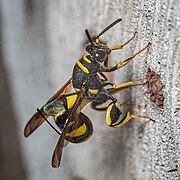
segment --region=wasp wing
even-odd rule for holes
[[[31,134],[44,122],[44,119],[38,112],[34,114],[28,122],[25,127],[24,132],[24,136],[27,137]],[[69,86],[70,86],[72,82],[72,78],[70,78],[54,95],[46,102],[48,103],[54,100],[62,94],[67,92],[69,90]],[[43,108],[43,106],[40,110],[43,115],[47,118],[48,118],[48,115],[44,113]]]
[[[85,91],[84,89],[80,89],[82,90],[80,91],[74,104],[72,109],[71,110],[67,119],[67,122],[65,128],[64,128],[60,137],[55,148],[54,153],[53,151],[52,162],[52,167],[56,168],[60,166],[61,159],[64,146],[65,138],[67,129],[72,122],[75,121],[75,123],[78,119],[78,112],[77,110],[82,101],[82,98],[83,94]]]
[[[69,88],[72,82],[72,78],[70,78],[56,93],[46,102],[48,103],[54,100],[62,94],[68,92],[69,92]]]
[[[24,136],[27,137],[31,134],[44,122],[44,119],[38,112],[34,114],[31,118],[26,125],[24,129]],[[46,117],[47,117],[42,110],[42,109],[40,110],[42,114]]]
[[[61,160],[62,156],[63,148],[70,142],[65,139],[66,133],[66,129],[68,128],[65,128],[70,126],[66,125],[66,126],[63,131],[58,141],[53,153],[52,160],[52,167],[54,168],[58,168],[60,165]],[[74,119],[75,116],[74,115],[72,121],[70,118],[67,123],[68,124],[76,119],[76,118]]]

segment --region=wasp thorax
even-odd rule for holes
[[[111,51],[106,45],[99,43],[100,44],[93,43],[95,44],[89,44],[86,46],[86,50],[96,61],[101,62],[105,61],[108,55],[108,53],[109,55]]]
[[[44,105],[43,109],[45,113],[46,113],[50,116],[56,117],[55,116],[64,114],[66,111],[65,107],[64,106],[61,101],[53,101],[55,102],[51,102]]]

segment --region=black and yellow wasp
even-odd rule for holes
[[[24,136],[27,137],[46,120],[49,123],[47,119],[50,115],[53,117],[55,122],[60,130],[60,137],[54,151],[52,159],[52,167],[59,167],[61,159],[63,148],[67,142],[80,143],[88,140],[93,133],[93,128],[92,124],[90,120],[85,114],[81,112],[84,107],[89,103],[91,103],[91,107],[96,110],[106,110],[106,121],[107,125],[114,128],[119,127],[123,125],[128,122],[132,118],[146,118],[152,121],[152,119],[146,116],[133,115],[130,111],[125,116],[120,119],[119,118],[122,113],[120,107],[128,102],[128,100],[120,104],[118,103],[117,99],[113,97],[113,94],[120,92],[131,87],[132,86],[137,84],[145,79],[140,80],[132,81],[121,84],[117,86],[110,82],[104,73],[105,72],[112,72],[124,66],[129,63],[131,59],[132,59],[150,46],[149,42],[146,47],[145,47],[136,53],[119,62],[119,63],[112,67],[108,65],[108,56],[112,51],[122,49],[126,45],[134,38],[137,33],[135,32],[133,36],[126,42],[124,44],[115,46],[111,48],[104,44],[99,42],[99,37],[123,19],[118,19],[108,26],[96,37],[94,42],[86,28],[85,32],[89,40],[89,44],[86,47],[87,54],[85,55],[79,60],[76,63],[73,70],[72,78],[67,81],[54,96],[50,98],[44,106],[36,113],[32,117],[27,124],[24,130]],[[108,101],[109,105],[105,107],[100,106]],[[70,87],[72,85],[75,92],[71,92]]]

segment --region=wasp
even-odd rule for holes
[[[94,40],[91,37],[87,29],[85,31],[89,42],[86,46],[86,50],[87,54],[77,61],[73,69],[72,77],[50,98],[44,106],[37,110],[37,111],[28,122],[24,130],[24,136],[27,137],[41,125],[45,120],[52,126],[47,119],[51,115],[60,130],[60,132],[53,128],[60,136],[54,151],[52,159],[52,166],[56,168],[60,166],[60,163],[63,149],[67,142],[76,143],[80,143],[89,139],[93,133],[93,126],[91,121],[85,114],[80,111],[89,103],[91,103],[91,108],[99,111],[106,110],[106,122],[109,127],[116,128],[121,126],[128,122],[132,118],[145,118],[154,121],[150,117],[146,116],[134,115],[130,111],[125,114],[124,117],[120,118],[122,114],[121,110],[121,106],[127,103],[128,99],[120,104],[113,96],[115,94],[136,85],[145,79],[127,82],[126,82],[117,86],[111,82],[108,81],[108,79],[104,73],[107,72],[113,72],[128,64],[131,60],[151,45],[149,42],[144,48],[132,55],[120,61],[113,67],[108,65],[108,57],[112,51],[121,49],[131,41],[133,40],[137,33],[137,32],[126,42],[123,44],[114,46],[110,48],[103,43],[101,43],[99,38],[107,31],[118,23],[122,21],[122,19],[117,19],[98,34]],[[110,103],[105,107],[101,106],[108,101]],[[70,87],[73,86],[74,92],[71,92]]]

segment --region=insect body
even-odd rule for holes
[[[120,22],[123,19],[118,19],[115,21],[107,27],[96,37],[95,42],[92,40],[88,31],[88,30],[85,31],[88,38],[90,42],[86,47],[86,51],[88,52],[88,55],[83,56],[75,65],[73,70],[72,81],[73,86],[77,93],[78,92],[79,92],[83,86],[85,90],[83,97],[88,99],[92,101],[94,107],[105,102],[109,100],[113,101],[112,102],[107,109],[107,114],[106,121],[108,125],[112,126],[118,121],[119,117],[122,113],[121,113],[119,105],[116,99],[112,96],[109,93],[106,89],[107,89],[107,85],[111,85],[112,87],[116,87],[113,83],[109,82],[108,81],[106,77],[103,73],[106,72],[112,72],[120,68],[125,65],[133,58],[144,50],[148,47],[149,47],[150,43],[144,48],[138,52],[131,56],[130,56],[123,60],[113,67],[109,67],[108,64],[108,57],[111,52],[111,51],[121,49],[135,37],[136,33],[134,33],[134,36],[124,44],[110,48],[106,45],[99,42],[99,37],[116,24]],[[101,78],[97,75],[100,74],[104,79]]]
[[[91,107],[96,110],[106,110],[106,121],[107,125],[114,128],[119,127],[123,125],[128,122],[132,118],[146,118],[152,121],[152,119],[146,116],[133,115],[131,112],[128,112],[119,120],[121,113],[121,105],[128,103],[126,101],[120,104],[118,102],[113,96],[113,94],[120,92],[123,90],[127,89],[143,80],[132,81],[121,84],[117,86],[110,82],[104,74],[104,72],[112,72],[126,65],[136,56],[150,46],[150,42],[142,49],[136,53],[119,62],[119,63],[112,67],[108,66],[108,57],[111,52],[115,50],[121,49],[127,44],[135,37],[136,33],[124,44],[115,46],[111,48],[99,42],[99,37],[112,27],[121,21],[123,19],[118,19],[105,28],[96,38],[94,42],[93,42],[87,29],[85,32],[90,42],[86,47],[87,55],[85,55],[79,60],[76,63],[73,70],[72,78],[68,80],[62,88],[51,98],[47,102],[30,120],[26,126],[24,132],[25,137],[27,137],[46,120],[49,124],[47,117],[52,116],[60,130],[60,137],[53,154],[52,163],[52,167],[59,167],[61,159],[63,148],[66,141],[74,143],[78,143],[83,142],[90,138],[93,132],[92,124],[89,118],[84,114],[80,111],[89,103],[91,103]],[[108,101],[109,100],[111,101],[108,106],[103,108],[98,106]],[[75,92],[71,92],[69,88],[72,83]]]
[[[77,93],[67,93],[66,90],[70,84],[71,82],[71,78],[53,97],[49,99],[47,103],[36,113],[34,114],[27,124],[24,131],[24,136],[27,137],[37,128],[44,122],[44,120],[51,116],[54,120],[59,129],[62,131],[66,123],[66,121],[72,109],[77,98]],[[75,143],[79,143],[85,141],[92,135],[93,131],[92,124],[88,117],[80,111],[88,102],[87,100],[84,100],[79,107],[78,111],[75,113],[78,114],[78,120],[75,126],[73,121],[68,127],[68,129],[66,133],[65,139],[70,142]],[[76,129],[75,134],[71,132]],[[57,132],[60,134],[62,133]]]
[[[58,98],[51,102],[47,103],[43,106],[43,112],[49,116],[51,116],[53,117],[56,124],[62,132],[63,129],[69,114],[70,113],[75,102],[77,98],[77,94],[75,93],[67,93],[58,97]],[[75,143],[80,143],[86,141],[92,135],[93,131],[92,124],[90,120],[86,115],[81,112],[78,112],[78,121],[76,122],[74,121],[69,125],[65,135],[65,139],[70,142]],[[87,101],[85,99],[84,103],[81,104],[81,108],[78,110],[80,110],[83,108]]]

